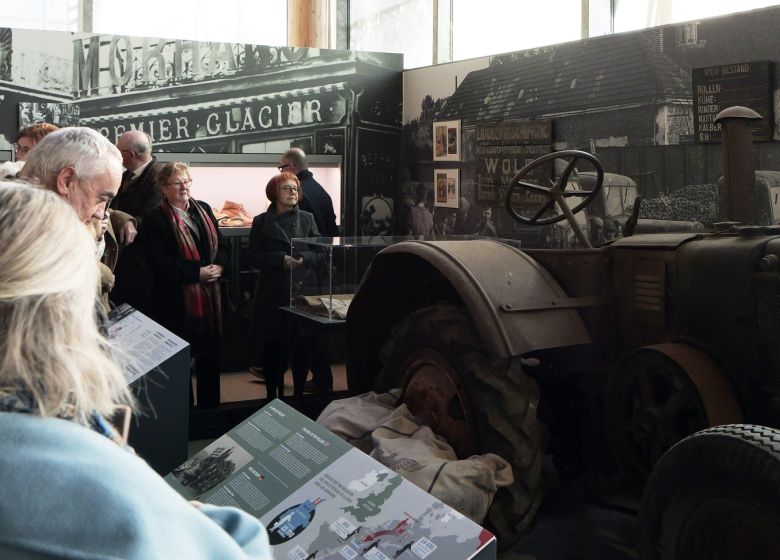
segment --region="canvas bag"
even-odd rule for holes
[[[371,433],[393,415],[400,390],[395,392],[381,393],[371,392],[343,399],[334,400],[327,405],[316,420],[320,424],[355,447],[368,454],[373,450],[373,444],[371,438]]]
[[[514,480],[510,463],[495,454],[475,455],[466,459],[459,460],[451,446],[427,426],[421,426],[412,415],[398,414],[373,431],[372,436],[374,447],[371,456],[434,496],[476,522],[481,523],[487,513],[497,488],[510,485]]]
[[[497,488],[510,485],[513,481],[511,464],[495,454],[477,455],[459,461],[451,445],[424,425],[404,405],[394,408],[397,398],[396,394],[379,394],[371,393],[331,402],[316,421],[421,488],[476,522],[481,524],[489,508]]]

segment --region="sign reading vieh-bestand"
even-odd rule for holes
[[[694,109],[694,134],[697,143],[713,143],[721,141],[721,125],[715,122],[716,115],[724,109],[734,106],[743,106],[754,110],[762,116],[763,120],[751,122],[754,141],[768,141],[772,139],[773,127],[773,117],[772,66],[769,61],[760,61],[729,64],[693,69],[692,74]]]

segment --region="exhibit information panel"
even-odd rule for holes
[[[123,366],[123,372],[128,384],[132,383],[178,353],[187,348],[188,343],[129,305],[125,304],[112,310],[109,319],[108,333],[109,339],[117,345],[124,353],[120,360]]]
[[[186,498],[213,504],[235,506],[255,515],[265,524],[276,559],[299,560],[333,558],[347,560],[362,557],[372,560],[389,560],[495,558],[496,538],[489,532],[279,400],[275,400],[165,476],[169,484]]]

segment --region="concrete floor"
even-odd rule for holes
[[[632,507],[595,502],[584,490],[581,483],[576,482],[564,487],[559,484],[549,457],[544,466],[546,480],[545,495],[534,527],[528,536],[510,550],[501,555],[501,560],[634,560],[638,558],[636,550],[636,512],[632,512]]]

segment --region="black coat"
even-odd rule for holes
[[[290,291],[291,273],[283,268],[284,256],[291,254],[291,238],[320,237],[312,214],[297,208],[277,216],[274,205],[270,205],[268,211],[255,217],[251,229],[247,256],[250,266],[259,270],[260,275],[255,296],[253,331],[258,343],[267,340],[283,340],[287,335],[284,317],[278,308],[290,305]],[[304,257],[304,266],[314,266],[322,261],[322,255],[315,252],[305,252],[295,255]]]
[[[139,308],[142,312],[148,313],[148,305],[153,295],[153,279],[142,244],[136,241],[123,250],[115,268],[115,284],[109,298],[118,304],[127,302]],[[153,156],[153,161],[146,167],[138,178],[125,189],[121,189],[117,196],[111,202],[111,208],[125,212],[135,218],[140,231],[145,216],[160,205],[162,195],[155,183],[156,175],[164,164],[160,163]]]
[[[301,184],[303,197],[299,204],[301,209],[312,214],[314,218],[317,228],[321,235],[327,237],[334,237],[339,235],[338,228],[336,224],[336,218],[331,197],[325,190],[313,177],[312,172],[307,169],[299,172],[297,176]]]
[[[176,237],[160,206],[150,211],[143,223],[139,237],[151,271],[154,283],[154,303],[149,314],[156,321],[190,343],[192,357],[216,353],[219,348],[220,340],[217,332],[196,336],[187,330],[186,315],[182,285],[199,282],[200,268],[212,264],[224,266],[223,278],[227,277],[230,257],[227,245],[219,230],[216,220],[208,203],[192,199],[190,204],[197,203],[203,208],[216,228],[218,237],[218,249],[214,262],[208,261],[205,237],[202,233],[197,243],[200,261],[184,259],[181,255]],[[196,211],[189,214],[198,219]]]
[[[157,174],[164,164],[157,162],[154,156],[152,162],[146,167],[138,178],[127,187],[123,189],[111,201],[111,208],[123,211],[135,217],[139,224],[147,214],[159,205],[162,199],[162,195],[155,183]]]

